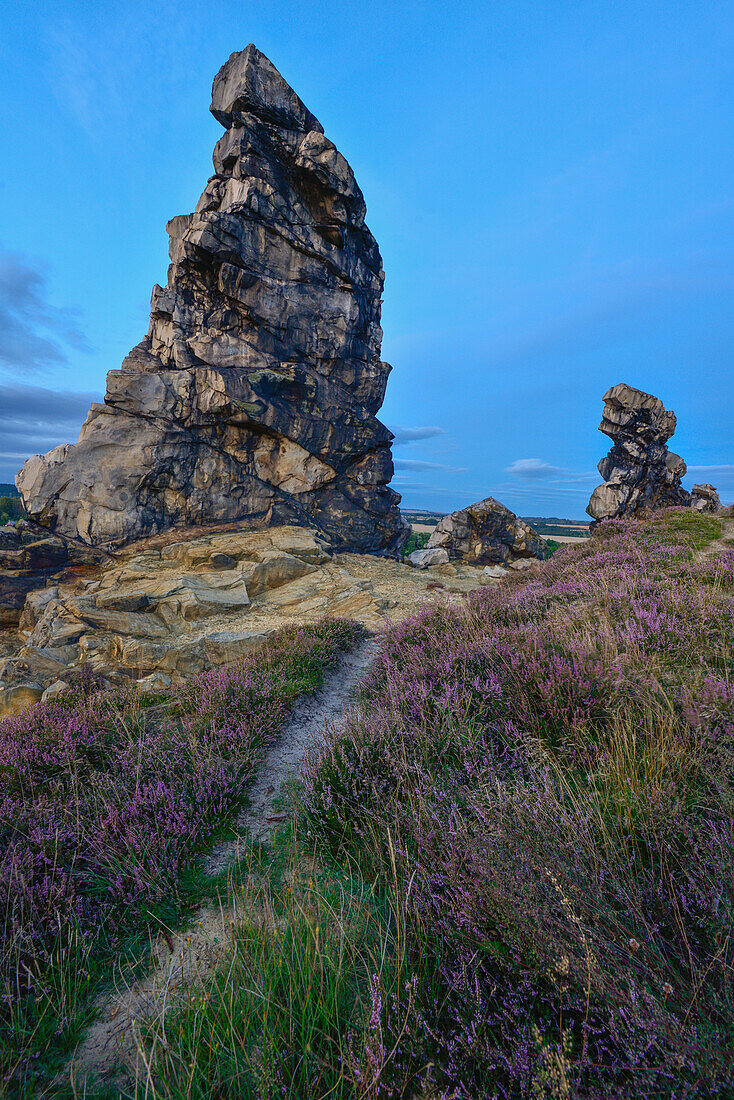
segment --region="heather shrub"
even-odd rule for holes
[[[361,697],[361,707],[311,762],[303,803],[306,829],[323,856],[356,865],[368,882],[387,883],[397,874],[405,908],[404,983],[398,990],[382,977],[374,984],[356,1085],[359,1096],[382,1097],[570,1096],[608,1097],[729,1095],[734,1085],[734,1049],[731,927],[734,916],[732,785],[732,551],[702,553],[724,530],[721,519],[675,508],[641,522],[604,523],[589,544],[564,548],[523,577],[479,592],[460,609],[427,610],[391,630]]]
[[[346,621],[326,620],[313,626],[282,630],[259,652],[231,666],[211,670],[148,701],[132,686],[99,691],[91,677],[53,701],[0,724],[1,791],[0,796],[0,976],[2,980],[1,1017],[13,1037],[2,1064],[6,1087],[20,1087],[32,1071],[21,1054],[24,1043],[32,1050],[67,1034],[89,994],[95,951],[113,948],[125,931],[140,925],[149,910],[175,896],[179,874],[242,800],[261,751],[279,730],[295,697],[318,686],[323,669],[355,642],[362,628]]]

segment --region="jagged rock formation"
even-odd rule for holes
[[[690,506],[696,511],[710,513],[716,513],[721,511],[722,507],[718,493],[714,486],[707,483],[693,485],[691,492]]]
[[[604,396],[603,418],[599,430],[611,438],[614,444],[608,455],[599,462],[598,469],[605,482],[594,490],[586,510],[594,520],[633,515],[643,510],[668,506],[688,506],[691,497],[680,483],[687,466],[681,457],[668,450],[666,443],[676,429],[676,415],[665,409],[661,401],[653,396],[622,383],[611,388]]]
[[[424,550],[411,554],[411,561],[420,568],[438,564],[441,560],[462,561],[472,565],[501,565],[510,566],[518,559],[541,559],[544,553],[544,542],[527,524],[494,498],[490,497],[444,517],[439,521]],[[448,556],[444,559],[437,557],[442,552]]]
[[[100,552],[71,544],[33,528],[27,521],[22,520],[0,527],[0,630],[18,624],[27,595],[45,584],[48,578],[66,566],[75,566],[100,559]]]
[[[92,406],[77,443],[28,460],[15,480],[29,515],[57,533],[91,544],[115,545],[174,526],[238,520],[256,528],[280,524],[310,525],[326,534],[335,546],[377,550],[398,547],[408,532],[396,506],[401,498],[387,486],[393,474],[390,432],[376,418],[391,367],[380,360],[380,308],[384,277],[379,250],[365,222],[365,202],[349,165],[269,60],[252,45],[231,57],[214,79],[211,110],[227,131],[213,150],[214,171],[193,214],[176,217],[168,225],[171,264],[166,288],[153,287],[149,334],[108,377],[105,404]]]

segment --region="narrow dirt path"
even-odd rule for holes
[[[189,928],[175,934],[164,929],[151,946],[151,970],[142,980],[131,980],[122,970],[115,975],[113,992],[105,994],[99,1003],[100,1015],[84,1035],[69,1066],[69,1076],[77,1094],[84,1095],[86,1081],[101,1081],[112,1084],[146,1076],[149,1070],[140,1054],[141,1027],[164,1018],[180,987],[204,980],[225,953],[233,923],[232,913],[221,905],[206,905],[194,915]],[[241,846],[253,839],[266,843],[280,820],[273,806],[285,780],[297,776],[307,751],[325,730],[341,723],[354,695],[354,690],[377,653],[377,642],[368,638],[342,657],[337,668],[325,675],[321,690],[296,701],[287,724],[262,761],[250,793],[250,808],[240,814],[235,825],[239,837],[216,847],[204,861],[207,874],[218,874],[237,859]]]

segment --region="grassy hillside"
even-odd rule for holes
[[[157,1097],[243,1096],[414,1098],[541,1097],[684,1097],[733,1094],[734,1078],[732,935],[734,911],[734,690],[732,679],[734,545],[715,542],[726,529],[722,520],[677,510],[643,523],[607,523],[592,543],[560,550],[548,563],[472,597],[464,608],[427,610],[393,629],[362,695],[362,708],[312,763],[296,827],[275,866],[259,859],[256,891],[239,908],[240,926],[225,968],[158,1031],[154,1070]]]
[[[674,509],[641,523],[605,523],[590,543],[560,549],[549,561],[474,594],[462,608],[429,608],[392,629],[345,728],[326,733],[275,854],[254,844],[219,889],[235,926],[225,963],[183,991],[168,1016],[141,1029],[150,1074],[124,1095],[178,1098],[475,1100],[480,1097],[686,1098],[734,1094],[734,679],[734,525],[731,520]],[[181,694],[154,699],[100,694],[63,700],[2,726],[6,786],[3,823],[4,942],[5,1092],[38,1096],[56,1052],[72,1043],[100,968],[100,952],[143,921],[176,920],[192,895],[191,858],[208,844],[220,813],[237,803],[263,743],[282,720],[288,701],[318,680],[320,669],[357,636],[349,625],[325,626],[281,637],[266,654],[238,670],[206,673]]]

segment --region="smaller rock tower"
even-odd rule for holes
[[[603,417],[599,430],[610,437],[614,444],[608,455],[599,462],[598,469],[605,482],[594,490],[586,510],[595,521],[636,514],[646,509],[690,505],[690,494],[679,484],[687,469],[683,459],[669,450],[666,445],[676,429],[676,415],[666,409],[658,398],[620,382],[604,395]]]

